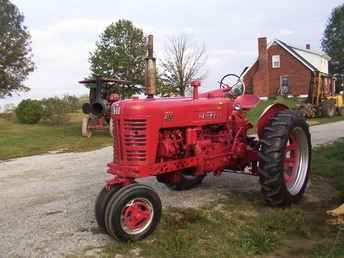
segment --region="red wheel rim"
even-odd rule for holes
[[[292,133],[290,133],[289,138],[289,140],[287,144],[286,149],[284,161],[284,179],[287,186],[291,186],[295,178],[297,171],[297,153],[299,148],[299,144],[297,140],[297,137]]]
[[[121,225],[124,231],[129,234],[138,234],[144,231],[151,224],[153,217],[153,206],[150,201],[144,198],[136,198],[127,203],[121,212]]]
[[[297,127],[292,129],[289,133],[289,137],[288,141],[286,145],[285,153],[283,163],[284,169],[283,175],[286,187],[291,194],[294,195],[298,194],[301,190],[307,177],[309,162],[309,144],[304,129]]]

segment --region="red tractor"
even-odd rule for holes
[[[112,127],[112,123],[110,111],[111,104],[121,99],[119,94],[123,91],[125,87],[131,87],[132,83],[127,81],[101,77],[99,75],[94,79],[90,79],[81,81],[78,83],[84,84],[90,89],[89,98],[89,103],[85,103],[82,107],[83,113],[87,114],[87,116],[83,118],[81,130],[82,136],[87,137],[91,137],[94,130],[109,130],[111,137],[113,132]]]
[[[146,60],[146,91],[148,99],[129,99],[114,103],[111,108],[111,113],[114,124],[113,132],[114,138],[113,159],[108,165],[108,172],[111,176],[97,198],[95,209],[97,224],[112,236],[121,241],[140,240],[153,232],[159,222],[161,214],[161,202],[158,195],[151,187],[135,182],[136,179],[155,175],[158,181],[175,190],[186,190],[198,186],[209,172],[219,176],[226,172],[238,172],[258,176],[260,180],[262,196],[268,205],[276,207],[287,206],[301,199],[305,191],[310,172],[311,152],[311,140],[308,125],[303,117],[282,104],[275,104],[267,108],[256,125],[257,137],[249,136],[247,131],[254,126],[245,118],[245,111],[255,107],[259,100],[257,96],[245,94],[244,85],[239,76],[229,74],[223,78],[236,77],[236,83],[232,85],[226,84],[221,80],[219,89],[199,94],[198,89],[200,85],[199,81],[192,81],[193,97],[155,98],[154,71],[155,60],[152,55],[152,35],[148,42],[148,56]]]

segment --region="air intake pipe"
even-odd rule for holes
[[[147,46],[147,51],[148,53],[146,58],[145,59],[145,91],[148,98],[153,98],[156,93],[156,60],[153,56],[153,35],[149,35],[148,37]]]

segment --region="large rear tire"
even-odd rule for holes
[[[340,107],[342,108],[339,108],[339,114],[342,116],[344,116],[344,107]]]
[[[336,111],[336,107],[335,102],[328,100],[326,100],[321,103],[321,111],[323,116],[328,117],[333,117],[335,116],[337,112]]]
[[[121,241],[130,241],[140,240],[146,237],[154,231],[160,220],[161,214],[161,202],[159,197],[155,191],[148,186],[142,184],[134,183],[135,184],[128,185],[119,190],[116,194],[112,196],[107,206],[105,213],[105,223],[108,234]]]
[[[261,144],[259,165],[258,169],[261,187],[261,191],[267,204],[271,206],[286,206],[298,201],[301,199],[306,189],[310,173],[311,157],[311,140],[309,131],[309,127],[302,115],[294,111],[286,110],[276,114],[275,116],[271,118],[268,124],[264,129],[263,137],[260,140]]]

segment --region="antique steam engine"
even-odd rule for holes
[[[112,104],[120,99],[120,95],[125,87],[131,87],[132,83],[128,81],[114,79],[97,76],[93,79],[89,79],[80,81],[78,82],[85,85],[89,88],[89,103],[83,104],[82,109],[83,113],[87,115],[83,118],[82,122],[81,131],[82,136],[87,137],[91,137],[94,130],[109,130],[110,135],[112,136],[113,128],[111,117],[110,108]]]
[[[148,56],[146,60],[146,99],[129,99],[113,103],[111,109],[114,142],[113,151],[113,159],[108,165],[108,172],[111,176],[98,196],[95,209],[97,223],[112,236],[122,241],[142,239],[151,233],[159,222],[161,211],[161,203],[158,195],[151,187],[135,182],[135,179],[150,176],[156,176],[157,180],[176,190],[185,190],[197,186],[209,172],[219,177],[224,171],[234,171],[259,176],[263,197],[270,206],[285,206],[300,199],[305,191],[309,174],[311,155],[311,145],[308,127],[303,117],[281,104],[273,104],[262,114],[256,127],[258,138],[248,136],[248,130],[254,126],[245,118],[245,111],[255,107],[259,100],[256,96],[245,94],[245,87],[239,76],[227,74],[224,78],[235,77],[237,82],[230,86],[221,80],[219,89],[199,94],[200,81],[192,81],[193,97],[155,98],[155,60],[153,56],[153,38],[149,35],[148,46]]]

